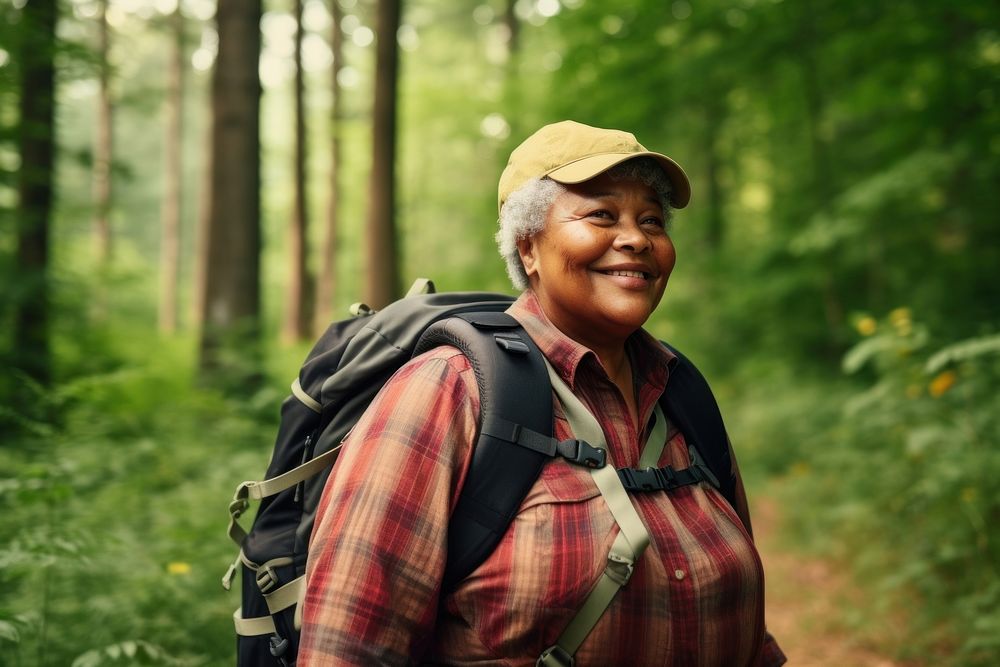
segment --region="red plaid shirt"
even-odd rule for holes
[[[609,551],[619,529],[587,470],[557,458],[547,464],[494,553],[450,594],[441,595],[449,518],[464,479],[477,432],[479,393],[468,360],[455,348],[438,348],[406,365],[385,386],[347,440],[319,507],[309,557],[299,664],[303,666],[438,663],[458,665],[532,665],[578,611],[605,566]],[[715,489],[703,483],[666,493],[634,493],[631,498],[652,539],[628,584],[621,590],[576,654],[577,665],[781,665],[785,657],[764,629],[763,570],[751,537],[738,515]],[[510,309],[570,387],[597,417],[607,437],[611,463],[617,467],[635,467],[648,433],[638,433],[623,398],[592,352],[560,333],[546,318],[529,290]],[[649,424],[655,402],[666,388],[672,355],[643,331],[629,339],[642,424]],[[659,465],[686,468],[690,461],[683,435],[670,427]],[[567,439],[572,434],[556,399],[554,415],[556,438]]]

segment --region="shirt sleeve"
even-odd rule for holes
[[[479,407],[478,389],[467,359],[455,348],[441,348],[407,364],[385,385],[348,438],[320,502],[309,552],[298,665],[337,665],[412,664],[422,655],[433,634],[446,556],[448,521],[467,469],[476,432]]]
[[[731,443],[729,443],[729,451],[732,464],[732,469],[736,482],[735,488],[736,512],[752,540],[753,534],[747,497],[735,455]],[[787,658],[772,635],[765,630],[765,634],[760,661],[761,667],[779,667],[787,662]]]

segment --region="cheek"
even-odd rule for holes
[[[664,243],[658,246],[656,252],[656,260],[659,266],[665,275],[669,275],[676,263],[676,251],[672,242],[668,237],[664,237]]]

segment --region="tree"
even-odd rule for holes
[[[170,33],[172,39],[168,73],[167,94],[165,101],[164,186],[161,208],[160,279],[158,322],[160,331],[164,333],[174,333],[178,326],[178,299],[177,290],[180,274],[181,216],[183,198],[182,187],[183,162],[182,158],[185,51],[185,22],[180,0],[170,18]]]
[[[294,199],[292,218],[288,231],[289,245],[289,280],[287,294],[287,311],[283,326],[283,338],[287,341],[303,340],[310,335],[312,323],[312,300],[313,282],[309,267],[307,172],[307,158],[306,145],[307,133],[304,98],[304,74],[302,62],[303,20],[303,0],[295,0],[294,7],[296,26],[294,56],[294,101],[295,127],[293,169]]]
[[[332,18],[331,33],[331,48],[333,56],[331,87],[333,98],[329,121],[330,143],[330,164],[328,178],[328,195],[319,278],[316,291],[315,318],[314,328],[317,333],[321,333],[332,319],[336,276],[336,265],[338,214],[340,198],[341,144],[340,134],[343,111],[342,89],[339,80],[344,64],[343,51],[343,34],[341,24],[343,13],[338,0],[330,0]]]
[[[396,232],[394,222],[395,194],[395,148],[396,144],[398,51],[397,32],[399,28],[401,8],[400,0],[379,0],[377,9],[376,24],[377,39],[375,91],[373,116],[372,165],[369,186],[369,197],[366,230],[367,239],[368,279],[366,298],[370,305],[377,308],[384,306],[398,296],[399,283]]]
[[[22,285],[15,302],[14,325],[14,342],[18,366],[33,379],[44,384],[51,379],[51,365],[49,339],[49,305],[50,295],[48,271],[50,218],[53,201],[53,169],[56,147],[54,134],[55,80],[54,54],[56,47],[57,1],[53,0],[34,0],[24,6],[21,13],[19,104],[19,149],[21,164],[18,180],[18,199],[16,271]]]
[[[211,162],[207,236],[202,258],[205,278],[199,367],[206,376],[221,367],[255,376],[257,372],[257,338],[260,316],[260,166],[259,113],[261,90],[259,75],[261,0],[220,0],[217,9],[218,50],[212,84]],[[237,354],[240,360],[238,365],[229,361]]]
[[[111,97],[110,28],[107,17],[108,0],[101,0],[98,4],[98,50],[99,85],[93,166],[93,230],[98,266],[105,270],[111,259],[112,247],[111,213],[112,199],[113,122],[113,110]]]

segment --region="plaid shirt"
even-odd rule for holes
[[[456,349],[443,346],[407,364],[385,386],[347,440],[318,509],[308,563],[299,664],[304,666],[439,663],[458,665],[532,665],[578,611],[605,566],[610,547],[619,529],[587,470],[557,458],[547,464],[494,553],[450,594],[441,595],[449,517],[463,483],[477,431],[480,395],[468,360]],[[665,493],[633,493],[632,500],[652,539],[627,585],[621,590],[576,654],[577,665],[781,665],[785,657],[764,629],[763,570],[749,531],[724,498],[714,489],[704,483]],[[562,334],[546,319],[530,290],[509,311],[525,328],[569,386],[597,417],[608,439],[610,462],[617,467],[636,467],[647,433],[638,433],[623,397],[592,352]],[[672,355],[643,331],[627,342],[635,373],[640,423],[649,424],[654,405],[666,387]],[[659,464],[682,469],[690,463],[683,435],[671,427]],[[557,400],[553,401],[556,438],[573,437]]]

